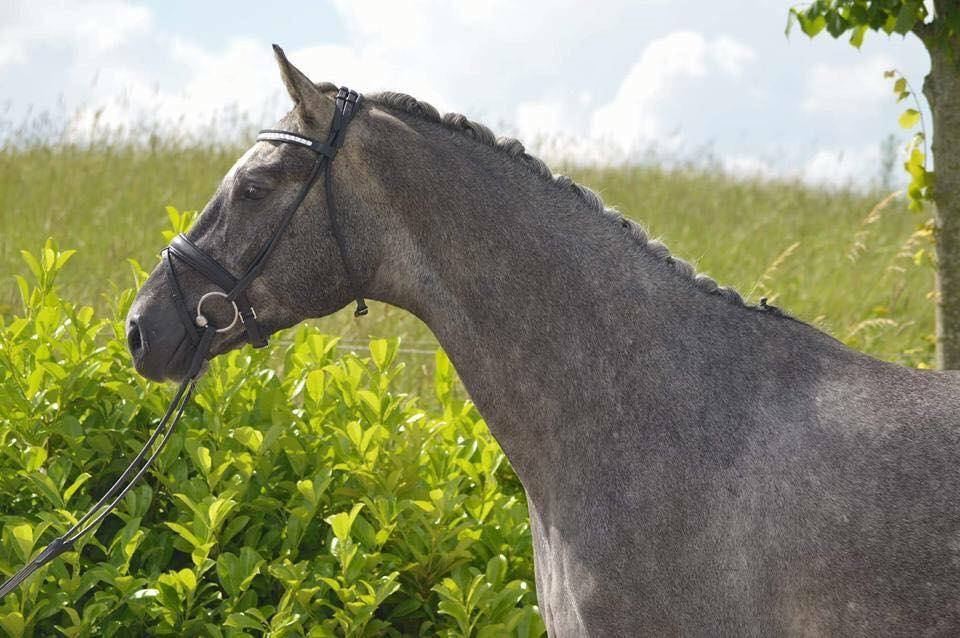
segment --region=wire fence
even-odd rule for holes
[[[440,346],[436,342],[426,341],[415,341],[411,342],[403,342],[405,347],[398,348],[397,353],[402,354],[433,357]],[[337,350],[346,351],[364,351],[368,349],[368,342],[347,340],[343,340],[335,346]],[[292,337],[281,337],[275,341],[283,345],[290,345],[294,342]]]

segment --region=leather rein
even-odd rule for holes
[[[332,196],[331,165],[344,140],[346,128],[358,109],[362,95],[342,86],[335,99],[335,111],[326,141],[315,140],[294,132],[272,129],[261,130],[255,140],[291,144],[309,149],[316,154],[310,175],[293,203],[285,211],[278,225],[242,275],[236,278],[214,258],[208,255],[184,234],[177,235],[162,253],[172,283],[174,304],[194,349],[188,371],[164,414],[140,451],[105,494],[65,533],[54,540],[33,559],[0,586],[0,600],[14,590],[33,573],[74,547],[75,542],[91,531],[110,514],[156,459],[166,445],[194,392],[215,335],[232,329],[239,319],[244,328],[248,340],[256,349],[268,345],[246,293],[248,287],[261,273],[280,238],[319,177],[323,175],[327,211],[331,227],[343,265],[356,299],[355,316],[367,315],[368,310],[361,292],[358,276],[347,257],[347,248],[337,217]],[[195,314],[190,314],[173,259],[181,261],[219,287],[202,295],[197,304]],[[202,312],[204,301],[217,296],[233,306],[234,315],[230,325],[219,327],[213,324]]]

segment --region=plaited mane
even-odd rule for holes
[[[506,137],[498,137],[485,125],[470,120],[462,114],[452,113],[441,114],[431,105],[406,94],[395,92],[380,92],[364,97],[368,101],[384,108],[408,114],[458,132],[517,160],[542,179],[548,180],[564,191],[572,193],[590,208],[611,222],[620,225],[638,245],[692,282],[695,287],[707,293],[717,295],[732,304],[755,310],[772,311],[779,315],[783,313],[769,305],[748,305],[738,291],[729,287],[719,286],[713,278],[697,272],[689,262],[673,255],[662,241],[650,238],[641,225],[625,217],[615,209],[606,207],[599,195],[589,188],[576,183],[567,175],[555,175],[542,160],[527,153],[523,144],[517,139]],[[322,83],[317,86],[322,90],[337,90],[332,84]]]

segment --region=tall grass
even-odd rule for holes
[[[767,297],[769,302],[880,358],[924,366],[932,361],[933,305],[929,297],[934,272],[926,264],[930,230],[924,228],[925,218],[908,212],[898,198],[883,199],[888,194],[817,190],[798,183],[734,179],[715,169],[694,167],[666,169],[651,165],[566,169],[579,181],[599,191],[607,203],[642,223],[678,255],[694,261],[698,268],[753,298]],[[167,223],[166,204],[182,209],[200,209],[243,149],[228,145],[207,145],[160,137],[151,133],[134,142],[109,140],[86,144],[41,142],[0,148],[0,315],[16,306],[18,297],[11,275],[22,270],[19,250],[38,247],[50,235],[65,247],[78,249],[75,266],[64,274],[64,294],[103,308],[103,295],[111,295],[111,281],[126,287],[131,281],[126,259],[132,257],[148,269],[155,264]],[[394,308],[377,307],[366,320],[357,323],[345,312],[321,321],[321,329],[364,343],[368,336],[402,335],[408,348],[431,351],[432,336],[417,320]]]

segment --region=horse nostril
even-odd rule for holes
[[[128,348],[135,360],[140,358],[144,350],[144,342],[139,323],[136,319],[132,318],[128,321],[127,332],[127,342]]]

